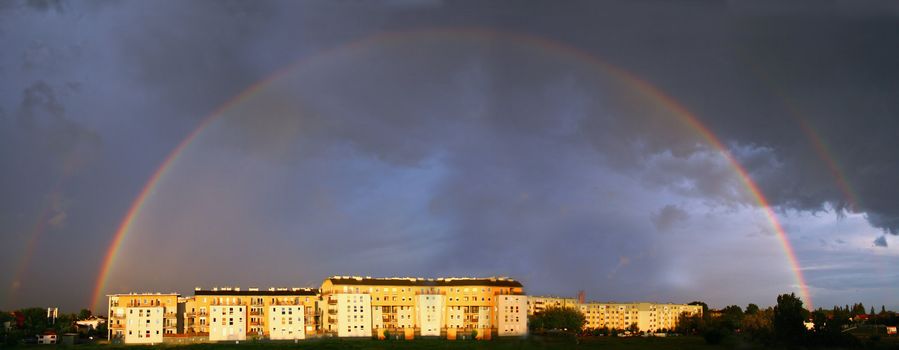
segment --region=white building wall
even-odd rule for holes
[[[345,294],[337,294],[337,331],[339,337],[368,337],[372,336],[371,306],[371,294],[347,293]]]
[[[269,338],[273,340],[305,339],[305,327],[304,306],[298,305],[288,305],[284,306],[270,306],[267,313],[269,317],[268,323],[269,327]]]
[[[373,307],[372,308],[372,328],[375,329],[382,329],[384,324],[383,319],[383,314],[384,314],[382,309],[381,306],[375,306]]]
[[[127,344],[158,344],[163,342],[163,329],[164,307],[131,307],[123,309],[126,323],[124,334],[124,342]]]
[[[419,318],[420,332],[421,336],[440,336],[443,327],[444,295],[431,295],[425,294],[418,296],[417,304],[419,313],[418,318]]]
[[[464,311],[458,306],[450,306],[446,308],[447,318],[447,328],[462,328],[464,325],[463,317],[464,319]]]
[[[498,295],[497,309],[498,311],[497,315],[498,323],[497,327],[499,336],[523,336],[527,334],[527,296],[521,295]]]
[[[209,323],[209,341],[234,341],[246,339],[247,325],[246,317],[247,313],[246,305],[223,305],[219,306],[210,306]]]
[[[492,328],[491,321],[491,307],[487,306],[480,306],[478,314],[478,320],[477,327],[480,329],[488,329]],[[482,333],[484,331],[478,331]]]

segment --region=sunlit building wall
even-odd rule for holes
[[[281,306],[269,306],[267,311],[269,332],[269,339],[276,340],[292,340],[305,339],[304,305],[283,305]]]
[[[625,330],[636,327],[636,331],[655,332],[662,330],[673,330],[676,326],[681,313],[692,314],[702,314],[702,306],[678,304],[656,303],[612,303],[590,302],[579,306],[587,321],[585,328],[590,329],[598,329],[603,328]]]
[[[498,318],[498,325],[497,327],[499,336],[518,336],[527,334],[527,296],[521,295],[504,295],[498,297],[497,308],[501,317]]]
[[[209,337],[209,341],[237,341],[246,339],[246,329],[247,324],[246,317],[247,310],[245,305],[230,303],[213,303],[210,308]]]
[[[112,342],[120,342],[138,344],[155,344],[162,343],[164,335],[174,335],[177,331],[178,322],[177,318],[178,294],[144,293],[142,294],[116,294],[108,296],[109,321],[108,326],[108,339]]]
[[[533,315],[542,312],[548,308],[558,308],[562,307],[575,308],[579,306],[577,298],[569,298],[550,296],[528,296],[527,305],[527,315]]]
[[[246,311],[244,335],[257,338],[271,338],[271,331],[270,318],[268,314],[272,306],[303,306],[303,317],[304,323],[302,327],[304,334],[315,334],[316,330],[315,320],[318,318],[315,312],[318,301],[318,290],[309,288],[270,288],[266,290],[251,288],[244,290],[237,288],[215,288],[207,290],[197,288],[192,299],[185,302],[185,332],[189,335],[208,336],[212,339],[212,332],[210,328],[211,316],[209,312],[212,306],[221,305],[233,305],[245,307]]]
[[[439,318],[441,337],[448,329],[469,334],[476,330],[479,338],[489,338],[492,333],[498,330],[498,297],[504,295],[524,295],[521,283],[507,278],[447,278],[435,279],[413,278],[382,278],[335,276],[325,280],[321,286],[322,310],[322,330],[327,333],[344,334],[355,334],[357,328],[346,329],[339,324],[349,315],[353,315],[358,309],[337,306],[341,299],[334,297],[343,294],[360,294],[369,295],[371,308],[368,312],[371,316],[371,326],[367,334],[358,336],[383,336],[385,331],[389,334],[402,334],[406,337],[439,334],[431,328],[436,324],[433,318]],[[520,335],[526,334],[526,318],[518,317]],[[526,297],[519,309],[526,313]]]

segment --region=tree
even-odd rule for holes
[[[853,317],[867,313],[866,312],[865,308],[862,302],[857,304],[853,304],[852,310],[851,313],[851,317]]]
[[[28,308],[20,310],[24,316],[23,333],[25,338],[32,338],[50,328],[50,325],[47,318],[47,313],[46,309],[40,308]]]
[[[635,321],[634,323],[631,323],[627,328],[628,331],[633,332],[637,332],[639,329],[638,325]]]
[[[705,330],[705,320],[701,316],[697,315],[692,315],[685,312],[680,315],[679,316],[677,324],[675,328],[675,332],[682,334],[697,334]]]
[[[791,345],[798,345],[802,343],[806,330],[804,323],[806,311],[803,306],[803,303],[794,293],[779,295],[777,299],[777,304],[774,308],[774,315],[772,324],[776,338],[780,342]]]
[[[743,310],[739,306],[735,305],[725,307],[722,311],[722,316],[720,320],[721,326],[731,331],[733,331],[741,328],[741,322],[744,315]]]
[[[98,324],[97,328],[94,330],[89,331],[89,335],[91,331],[92,333],[93,331],[92,335],[95,335],[104,338],[108,335],[108,326],[106,322]]]
[[[746,315],[753,315],[759,312],[760,310],[758,306],[758,305],[751,303],[747,305],[745,312]]]
[[[90,310],[86,309],[81,309],[78,314],[77,319],[78,320],[83,320],[91,318],[92,314],[92,313]]]
[[[690,305],[701,305],[702,307],[702,318],[708,320],[710,317],[708,310],[709,310],[708,306],[706,303],[699,301],[694,301],[687,304]]]
[[[60,313],[52,327],[59,335],[66,333],[70,333],[75,332],[74,322],[76,321],[77,315],[71,314]]]
[[[754,340],[765,344],[770,343],[773,330],[772,326],[773,314],[773,308],[768,308],[764,310],[759,310],[751,314],[747,313],[743,318],[741,322],[742,326],[741,330],[750,338]]]
[[[586,323],[586,317],[577,309],[564,307],[558,308],[549,308],[542,312],[533,316],[530,321],[533,330],[564,330],[574,332],[580,332]]]

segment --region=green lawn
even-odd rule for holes
[[[355,340],[337,339],[319,339],[302,341],[298,343],[288,342],[253,342],[204,344],[149,346],[123,345],[76,345],[71,349],[99,349],[110,350],[117,349],[138,350],[164,347],[175,350],[196,350],[213,349],[220,350],[233,349],[237,350],[258,349],[287,349],[334,350],[340,349],[363,350],[389,350],[448,349],[519,350],[542,349],[573,349],[638,350],[644,349],[661,350],[686,349],[690,350],[717,349],[735,349],[748,350],[763,349],[745,344],[726,343],[719,345],[708,345],[701,337],[633,338],[600,337],[582,338],[576,343],[571,339],[533,337],[528,339],[500,339],[488,341],[451,341],[436,339],[424,339],[409,341],[382,341],[362,339]],[[899,339],[893,337],[881,341],[875,349],[899,349]],[[22,348],[36,348],[45,349],[54,347],[40,346],[23,346]]]
[[[508,350],[550,349],[600,349],[609,350],[620,349],[624,350],[651,349],[656,350],[679,349],[724,349],[723,347],[709,346],[700,337],[646,338],[626,338],[599,337],[582,339],[576,343],[570,339],[548,338],[513,339],[499,339],[487,341],[451,341],[436,339],[422,339],[410,341],[342,340],[335,339],[315,340],[308,340],[297,343],[289,342],[243,342],[239,344],[229,343],[178,345],[165,345],[161,347],[180,350],[227,349],[301,349],[318,350],[341,349],[364,350],[378,350],[459,349]],[[72,349],[121,349],[134,350],[156,348],[160,347],[128,345],[76,345]],[[46,348],[40,346],[34,348]]]

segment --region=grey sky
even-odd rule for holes
[[[146,202],[112,269],[107,292],[189,290],[198,285],[315,285],[328,275],[507,275],[522,280],[529,292],[573,295],[579,288],[598,300],[708,301],[714,306],[773,303],[777,293],[799,290],[783,249],[758,206],[724,158],[674,111],[613,72],[558,46],[589,54],[654,86],[682,104],[719,137],[757,183],[784,223],[817,306],[861,302],[899,308],[897,262],[899,150],[899,8],[892,2],[688,2],[542,2],[390,1],[376,2],[100,1],[92,2],[0,2],[0,236],[7,253],[1,256],[2,308],[55,304],[69,310],[87,306],[105,250],[132,202],[163,160],[202,120],[255,83],[283,72],[250,96],[239,99],[186,148]],[[859,202],[852,204],[839,183],[844,180]],[[811,129],[825,147],[808,138]]]

